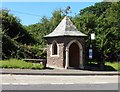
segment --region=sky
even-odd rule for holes
[[[80,10],[84,8],[95,4],[97,2],[3,2],[2,4],[2,8],[8,8],[6,9],[10,10],[10,14],[14,14],[13,15],[18,17],[21,21],[21,22],[23,25],[27,25],[34,24],[40,22],[40,20],[43,16],[47,16],[45,17],[49,18],[51,17],[54,10],[59,9],[66,9],[67,6],[70,6],[71,8],[71,14],[70,12],[69,16],[74,16],[79,13]]]

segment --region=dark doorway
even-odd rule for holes
[[[79,47],[75,42],[71,44],[69,48],[69,65],[70,67],[79,68],[80,62],[79,63],[80,59],[80,56]]]

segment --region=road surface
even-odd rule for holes
[[[4,75],[1,74],[0,76],[2,80],[1,85],[2,85],[2,89],[5,90],[47,90],[45,89],[52,90],[118,90],[118,77],[117,75],[111,76],[52,76],[46,75],[48,76],[40,75],[19,75],[3,74]]]

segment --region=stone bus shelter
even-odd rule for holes
[[[70,19],[66,16],[64,18],[56,28],[53,32],[45,36],[45,38],[47,41],[47,66],[57,68],[63,68],[67,69],[72,68],[79,68],[83,69],[84,68],[85,56],[85,42],[84,37],[85,39],[86,35],[77,30],[77,29],[73,24]]]

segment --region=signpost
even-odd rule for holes
[[[91,48],[93,48],[92,44],[92,40],[95,40],[95,34],[93,33],[92,32],[90,36],[91,40],[90,38],[91,43],[90,44],[89,53],[90,65],[90,70],[91,68],[91,62],[93,58],[93,49]]]
[[[89,59],[92,59],[93,55],[92,57],[92,49],[89,49]]]

